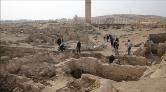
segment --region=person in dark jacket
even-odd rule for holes
[[[115,41],[119,42],[119,38],[116,38]]]
[[[112,39],[114,38],[110,39],[111,43],[111,46],[114,47],[114,39]]]
[[[65,44],[63,43],[61,43],[59,47],[60,52],[61,51],[64,51],[65,49]]]
[[[80,48],[81,50],[81,43],[82,42],[78,41],[77,46],[77,53],[80,53],[81,52]]]
[[[118,41],[114,41],[114,48],[118,49],[119,48],[119,44]]]
[[[57,43],[59,46],[60,46],[62,42],[60,38],[58,38]]]
[[[119,55],[118,49],[119,47],[119,42],[116,40],[114,43],[115,56]]]
[[[104,35],[104,43],[106,39],[106,38]]]
[[[114,62],[113,61],[115,60],[115,58],[112,54],[109,58],[109,62],[110,64]]]
[[[106,37],[107,39],[107,43],[109,40],[109,35],[107,35]]]
[[[109,36],[110,42],[112,38],[112,35],[110,33]]]

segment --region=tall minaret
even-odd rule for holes
[[[87,23],[91,23],[91,0],[85,0],[85,22]]]

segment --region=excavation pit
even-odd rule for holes
[[[98,59],[90,57],[82,57],[78,59],[72,59],[68,60],[65,62],[65,66],[64,70],[70,70],[70,73],[74,74],[73,73],[74,70],[74,73],[78,72],[78,76],[77,74],[76,78],[80,78],[81,74],[82,73],[86,73],[94,75],[108,79],[109,79],[120,82],[121,81],[135,81],[139,80],[139,79],[143,74],[146,69],[146,67],[142,66],[137,66],[125,65],[109,64],[105,63],[101,63]]]
[[[78,69],[74,70],[72,70],[71,73],[72,76],[77,79],[81,78],[82,72],[83,74],[82,70]]]

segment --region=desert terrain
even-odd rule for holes
[[[96,24],[94,20],[98,17],[93,18],[92,24],[86,24],[74,20],[73,24],[68,21],[67,22],[51,21],[35,21],[13,22],[1,22],[0,31],[0,92],[166,92],[166,25],[165,18],[156,17],[152,16],[134,16],[125,15],[125,18],[128,16],[128,20],[132,21],[127,23],[125,22],[116,22],[115,19],[113,24],[111,19],[115,16],[122,18],[124,17],[124,15],[115,15],[110,17],[108,16],[102,16],[111,21],[107,21],[106,22],[104,18],[102,23],[97,23]],[[107,34],[111,34],[115,38],[119,38],[119,50],[118,48],[119,55],[115,55],[114,49],[111,45],[110,41],[107,42],[104,38]],[[59,51],[58,46],[56,42],[58,38],[63,38],[64,43],[66,47],[66,51]],[[131,55],[127,55],[127,40],[131,40],[133,46],[131,50]],[[82,42],[81,43],[81,53],[76,53],[76,46],[78,41]],[[113,63],[109,63],[109,59],[112,54],[116,57]],[[151,40],[150,49],[144,44],[147,44],[147,40]],[[132,22],[134,20],[139,20],[139,23]],[[161,22],[154,23],[157,20]]]

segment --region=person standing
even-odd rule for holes
[[[106,38],[104,35],[104,43],[106,39]]]
[[[114,42],[115,55],[115,56],[119,55],[118,49],[119,47],[119,42],[117,41]]]
[[[115,41],[119,42],[119,38],[116,38]]]
[[[107,43],[109,40],[109,35],[107,33],[106,39],[107,37]]]
[[[65,46],[66,45],[62,42],[60,46],[60,50],[63,51],[66,49]]]
[[[78,41],[77,46],[77,53],[80,53],[81,52],[80,48],[81,50],[81,43],[82,42]]]
[[[60,38],[58,38],[57,41],[58,46],[60,46],[62,42]]]
[[[109,62],[110,64],[114,62],[113,61],[115,60],[115,58],[112,54],[109,58]]]
[[[109,36],[111,44],[111,45],[113,48],[114,40],[111,34]]]
[[[110,39],[111,43],[111,46],[114,47],[114,38],[112,38]]]
[[[110,33],[109,36],[110,42],[112,38],[112,35]]]
[[[131,55],[131,52],[132,44],[130,40],[128,40],[128,47],[127,45],[128,49],[128,55]]]

